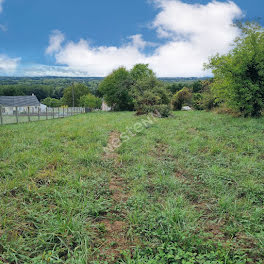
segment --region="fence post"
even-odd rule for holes
[[[52,109],[53,117],[54,120],[54,106]]]
[[[30,107],[28,105],[28,122],[30,122]]]
[[[16,105],[16,123],[18,123],[18,107]]]
[[[0,124],[3,125],[3,121],[2,110],[2,106],[0,104]]]
[[[65,110],[63,106],[63,117],[64,119],[64,114]]]
[[[40,119],[40,107],[38,107],[38,122]]]

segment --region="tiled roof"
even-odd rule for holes
[[[33,95],[34,96],[0,96],[0,105],[7,107],[13,107],[18,106],[16,107],[33,106],[39,106],[40,104],[40,103],[37,98],[37,97]]]

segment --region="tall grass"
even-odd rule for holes
[[[263,206],[264,194],[264,142],[263,137],[264,119],[243,119],[203,112],[178,112],[172,118],[161,119],[132,137],[117,150],[119,166],[110,160],[104,160],[103,153],[111,131],[125,132],[141,119],[132,113],[95,113],[56,120],[0,127],[0,263],[100,263],[104,263],[99,256],[104,238],[104,231],[99,220],[112,213],[110,208],[124,206],[127,212],[125,220],[128,224],[127,235],[137,243],[137,248],[123,252],[113,263],[161,264],[166,263],[262,263],[264,248],[264,210]],[[109,187],[109,180],[117,175],[127,181],[130,197],[125,204],[118,205],[113,201]]]

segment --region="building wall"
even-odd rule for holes
[[[109,107],[103,100],[102,107],[102,111],[111,111],[111,107]]]
[[[5,115],[15,115],[16,113],[16,107],[3,107],[3,112],[1,112]],[[23,114],[24,113],[25,115],[28,111],[28,107],[18,107],[18,112],[19,114]],[[29,110],[30,110],[30,113],[38,113],[38,110],[39,106],[31,106]]]

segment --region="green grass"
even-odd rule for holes
[[[62,119],[0,127],[0,263],[79,263],[118,263],[141,264],[190,263],[263,263],[264,253],[264,119],[243,119],[203,112],[176,112],[172,118],[160,119],[125,142],[116,150],[118,166],[114,160],[104,159],[104,151],[111,131],[124,132],[146,117],[137,117],[132,113],[95,113]],[[126,210],[127,236],[137,245],[132,251],[127,249],[116,259],[112,261],[100,256],[105,234],[105,230],[100,221],[107,216],[117,217],[121,207]],[[123,204],[117,204],[112,197],[108,182],[117,175],[125,181],[129,194],[129,199]],[[113,215],[113,205],[117,213]]]
[[[38,117],[36,114],[35,116],[31,115],[30,118],[30,122],[41,121],[47,120],[47,119],[62,118],[62,114],[61,111],[59,116],[57,112],[54,113],[54,118],[53,117],[52,112],[51,114],[50,112],[46,118],[46,115],[42,113],[42,114],[38,119]],[[17,123],[17,120],[15,115],[3,115],[2,117],[3,123],[4,125],[9,124],[13,124]],[[18,118],[18,123],[24,123],[29,122],[28,116],[24,115],[25,116],[19,115]],[[67,117],[67,113],[65,113],[65,118]]]

